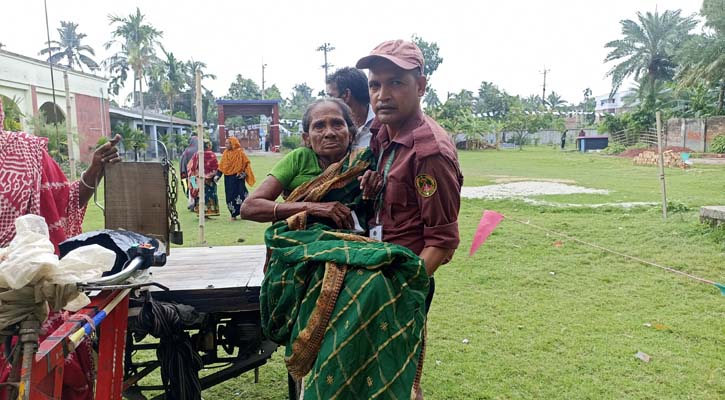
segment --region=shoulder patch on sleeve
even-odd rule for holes
[[[426,198],[432,196],[436,192],[437,188],[437,183],[435,179],[430,175],[426,174],[416,175],[415,186],[417,191],[421,196]]]

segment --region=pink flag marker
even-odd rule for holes
[[[487,239],[499,223],[504,219],[504,215],[501,214],[494,211],[484,210],[482,217],[474,235],[469,255],[471,257]]]

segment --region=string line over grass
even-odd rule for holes
[[[672,267],[663,265],[634,256],[629,255],[592,243],[576,238],[564,233],[559,232],[543,227],[534,224],[529,221],[524,221],[504,215],[505,219],[513,221],[545,232],[551,234],[556,235],[583,245],[598,249],[599,250],[626,258],[640,263],[658,268],[676,274],[681,275],[699,282],[712,285],[718,288],[723,296],[725,296],[725,285],[681,271]]]

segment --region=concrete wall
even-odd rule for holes
[[[109,133],[107,82],[105,78],[56,66],[54,70],[53,82],[55,86],[55,102],[65,118],[70,118],[72,132],[77,133],[77,141],[72,147],[75,158],[87,163],[102,131],[102,118],[105,125],[105,134]],[[0,94],[16,100],[21,111],[26,117],[37,116],[39,108],[46,103],[54,103],[49,65],[43,61],[0,50]],[[64,74],[67,70],[68,75],[71,109],[70,115],[66,115],[66,106]],[[101,117],[101,95],[105,99],[104,117]],[[29,130],[26,121],[21,121],[25,130]]]
[[[725,116],[714,117],[698,119],[691,119],[677,118],[668,120],[665,126],[665,140],[666,146],[682,146],[698,152],[706,152],[710,151],[710,145],[714,137],[725,133]]]

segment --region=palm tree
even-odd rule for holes
[[[552,111],[558,110],[561,107],[568,103],[558,94],[554,91],[553,91],[547,96],[546,103],[549,107],[550,107]]]
[[[87,45],[82,45],[81,41],[88,35],[76,32],[78,24],[66,21],[61,21],[61,28],[57,29],[60,36],[60,41],[52,40],[46,43],[47,47],[41,50],[39,54],[44,55],[49,54],[48,61],[54,64],[59,64],[61,60],[67,59],[67,65],[71,70],[77,64],[83,72],[83,65],[87,66],[91,71],[98,69],[99,65],[92,58],[82,53],[86,52],[95,57],[94,49]]]
[[[105,44],[107,50],[115,43],[120,43],[122,49],[109,59],[109,72],[119,72],[119,69],[111,70],[113,68],[120,68],[124,65],[134,71],[134,105],[136,105],[136,98],[140,99],[140,103],[142,118],[142,129],[145,133],[145,115],[143,94],[143,86],[144,70],[155,61],[155,46],[164,33],[144,22],[144,16],[137,7],[136,12],[124,17],[113,15],[108,16],[110,23],[117,25],[112,34],[114,39]],[[135,96],[137,80],[139,85],[140,96]]]
[[[170,134],[173,134],[173,122],[174,104],[176,96],[183,88],[185,84],[185,74],[186,64],[177,59],[172,52],[167,52],[165,48],[161,45],[161,49],[165,56],[165,59],[160,64],[164,72],[161,78],[161,91],[166,96],[170,109],[169,119],[170,127]]]
[[[200,72],[202,82],[206,79],[216,80],[217,76],[213,74],[207,73],[204,71],[207,67],[207,63],[200,61],[196,61],[193,58],[185,63],[185,70],[184,79],[187,85],[190,89],[190,97],[193,103],[196,96],[195,74],[198,69]],[[206,110],[209,102],[208,98],[211,93],[209,89],[202,84],[202,97],[203,109]],[[196,111],[195,107],[191,107],[191,116],[193,120],[196,120]]]
[[[627,77],[633,76],[638,82],[641,78],[646,86],[645,99],[648,104],[654,104],[656,93],[657,81],[663,81],[672,79],[676,66],[674,56],[677,49],[688,37],[689,33],[697,24],[696,20],[691,16],[685,17],[680,16],[681,10],[667,10],[661,14],[657,12],[637,13],[638,22],[629,19],[620,21],[623,38],[608,42],[605,47],[611,49],[604,62],[619,61],[606,75],[612,77],[612,95],[617,91]]]

